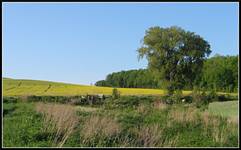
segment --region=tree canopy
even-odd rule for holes
[[[161,81],[161,85],[168,90],[170,94],[175,90],[184,88],[186,82],[192,84],[200,75],[202,70],[203,62],[211,52],[209,43],[200,36],[194,33],[195,32],[186,31],[179,27],[174,26],[169,28],[153,27],[149,28],[146,32],[143,41],[142,46],[138,50],[138,54],[139,58],[147,57],[148,63],[148,69],[154,72],[156,78]]]
[[[216,91],[229,92],[237,92],[238,88],[238,56],[226,56],[216,55],[212,57],[205,60],[203,66],[202,73],[200,74],[201,78],[195,82],[195,84],[190,83],[186,81],[184,88],[186,90],[192,90],[193,88],[191,85],[199,86],[200,88],[211,89],[215,89]],[[146,69],[137,69],[135,70],[131,70],[116,72],[107,75],[106,80],[101,80],[95,83],[96,86],[119,87],[128,88],[160,88],[162,87],[160,82],[154,78],[154,74],[150,70]]]

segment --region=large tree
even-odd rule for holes
[[[173,26],[168,28],[154,27],[149,28],[146,32],[143,41],[142,46],[138,50],[139,58],[147,57],[148,63],[148,68],[154,72],[156,77],[161,81],[161,85],[168,90],[169,94],[172,94],[175,90],[179,90],[184,87],[185,83],[189,83],[192,88],[194,81],[198,78],[203,66],[203,62],[208,56],[211,52],[209,43],[200,36],[194,33],[195,32],[186,31],[179,27]]]

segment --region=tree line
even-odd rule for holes
[[[200,88],[206,89],[208,90],[212,89],[216,91],[225,92],[238,92],[238,56],[223,56],[218,54],[213,57],[209,58],[204,61],[202,70],[199,78],[192,82],[185,82],[183,89],[188,90],[192,90],[196,85]],[[154,72],[149,69],[135,69],[137,70],[132,70],[116,72],[107,75],[106,79],[98,81],[94,84],[97,86],[116,87],[127,88],[153,88],[157,89],[160,88],[164,88],[161,82],[155,74]]]

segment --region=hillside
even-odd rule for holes
[[[15,79],[3,78],[3,95],[6,96],[13,96],[34,95],[57,95],[61,96],[71,95],[75,95],[96,94],[107,94],[107,95],[111,94],[113,88],[109,87],[101,87],[91,86],[72,84],[53,82],[48,81],[32,80],[21,80]],[[118,88],[120,91],[122,95],[134,95],[138,94],[148,95],[150,94],[159,95],[163,94],[163,90],[149,89],[144,89],[124,88]]]
[[[60,96],[75,95],[96,94],[104,94],[109,95],[113,92],[112,91],[113,88],[109,87],[102,87],[92,86],[82,85],[63,83],[46,81],[36,80],[23,80],[17,79],[3,78],[3,96],[14,96],[35,95],[56,95]],[[117,88],[121,93],[121,95],[162,95],[164,94],[164,90],[152,89],[128,88]],[[184,94],[188,94],[192,91],[185,91],[183,92]]]

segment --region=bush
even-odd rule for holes
[[[11,97],[3,97],[3,103],[17,103],[18,99],[19,98]]]
[[[163,97],[165,103],[168,104],[175,104],[173,103],[177,104],[181,103],[183,98],[183,95],[181,90],[176,90],[172,95],[168,94],[164,96]]]
[[[194,105],[198,108],[206,109],[210,101],[207,97],[206,93],[205,91],[201,92],[201,90],[197,88],[194,88],[193,92],[192,93],[192,97]]]
[[[112,98],[114,99],[118,99],[120,97],[120,93],[115,87],[112,91]]]
[[[141,104],[149,105],[150,104],[154,101],[154,97],[152,96],[123,96],[117,99],[107,99],[105,103],[106,108],[131,108],[139,106]]]
[[[218,96],[216,92],[213,90],[211,90],[211,91],[207,93],[207,98],[209,101],[210,102],[217,101],[218,100]]]
[[[182,93],[182,91],[181,90],[177,90],[177,92],[176,90],[172,96],[172,100],[173,98],[174,103],[179,103],[183,102],[181,101],[183,96]]]
[[[221,95],[217,96],[218,101],[228,101],[229,100],[228,97],[227,97],[224,95]]]

